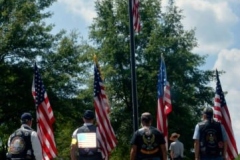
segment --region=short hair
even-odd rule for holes
[[[152,118],[151,114],[149,112],[146,112],[142,113],[141,117],[141,121],[147,124],[149,124],[151,122]]]
[[[204,113],[208,119],[214,118],[213,117],[213,111],[212,107],[205,107],[203,111],[203,115]]]

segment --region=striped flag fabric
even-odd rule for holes
[[[140,32],[141,26],[140,27],[140,22],[139,7],[139,0],[132,0],[132,9],[133,21],[133,25],[134,29],[136,32]]]
[[[228,144],[227,152],[228,160],[232,160],[238,157],[238,152],[236,142],[235,140],[233,131],[232,126],[230,114],[228,109],[227,104],[225,99],[224,94],[222,90],[221,83],[219,77],[217,69],[216,71],[216,77],[217,81],[216,86],[216,91],[214,101],[214,118],[218,121],[222,123],[225,129],[227,134],[228,140],[227,144]]]
[[[96,116],[96,120],[98,125],[97,128],[97,138],[101,149],[102,157],[106,160],[108,160],[110,153],[116,146],[117,140],[113,129],[110,122],[109,115],[106,108],[110,108],[109,107],[105,91],[104,85],[102,80],[100,71],[99,66],[95,58],[94,71],[94,104]]]
[[[32,94],[35,102],[37,115],[37,133],[41,143],[43,155],[43,159],[46,160],[50,160],[56,157],[57,153],[57,150],[54,137],[53,130],[52,126],[55,120],[51,106],[41,77],[37,66],[35,62],[34,70],[34,74],[32,86]]]
[[[96,138],[97,140],[96,135],[96,133],[79,133],[77,134],[78,144],[78,148],[95,148],[97,147],[97,143]]]
[[[170,90],[170,86],[167,80],[166,68],[163,56],[161,56],[160,71],[159,69],[158,80],[157,91],[158,95],[157,110],[157,127],[164,135],[164,136],[166,143],[166,148],[168,145],[168,123],[167,116],[172,110],[171,99]]]

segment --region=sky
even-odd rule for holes
[[[239,71],[240,67],[240,12],[240,0],[175,0],[176,5],[183,10],[184,18],[182,22],[186,30],[195,29],[195,33],[198,43],[198,47],[194,48],[192,52],[201,55],[207,55],[206,64],[201,68],[213,70],[217,69],[226,71],[223,75],[220,75],[220,79],[223,91],[227,91],[225,97],[231,117],[233,129],[239,152],[240,150],[240,110],[239,112],[240,104],[240,81],[240,75]],[[93,17],[96,17],[94,5],[95,0],[58,0],[49,8],[54,14],[51,18],[47,20],[47,23],[51,23],[55,24],[53,31],[54,34],[62,29],[69,31],[73,30],[78,30],[85,40],[88,38],[88,27],[91,24]],[[162,0],[163,10],[169,0]],[[216,83],[214,82],[209,85],[215,88]]]

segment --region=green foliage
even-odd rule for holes
[[[160,55],[164,55],[167,68],[168,78],[171,88],[173,111],[169,116],[169,132],[178,132],[182,135],[181,138],[185,145],[187,156],[191,157],[190,149],[194,146],[191,140],[194,127],[199,119],[195,117],[206,103],[212,104],[210,97],[213,97],[213,89],[207,86],[213,75],[211,71],[203,71],[198,68],[205,63],[205,57],[190,52],[197,44],[194,34],[194,30],[185,30],[181,23],[182,18],[181,11],[171,1],[165,13],[161,12],[161,6],[157,0],[150,0],[146,1],[142,1],[140,7],[140,14],[142,27],[141,32],[135,35],[136,60],[137,90],[138,94],[139,114],[145,111],[156,112],[157,100],[157,76],[159,69]],[[96,44],[97,48],[97,53],[104,74],[106,87],[110,98],[112,109],[111,117],[113,126],[118,136],[118,147],[113,154],[114,160],[122,151],[126,151],[126,143],[129,143],[133,130],[123,126],[132,126],[132,119],[131,88],[130,65],[129,61],[130,59],[128,13],[127,9],[128,1],[116,0],[105,0],[96,3],[96,9],[98,14],[90,28],[90,36]],[[127,159],[129,155],[123,154],[123,159]]]

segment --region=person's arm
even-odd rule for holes
[[[160,147],[162,154],[162,156],[163,160],[167,160],[167,153],[165,144],[161,144]]]
[[[31,136],[31,141],[33,152],[34,155],[36,160],[42,160],[43,158],[42,153],[42,149],[41,144],[36,132],[34,131],[32,131]]]
[[[171,159],[175,158],[174,157],[174,154],[172,150],[171,149],[170,154]]]
[[[172,144],[174,143],[171,143],[169,148],[170,152],[170,158],[173,159],[173,155],[174,155],[173,151],[173,147]]]
[[[137,147],[136,145],[132,145],[130,153],[130,160],[135,160],[136,157]]]
[[[71,144],[70,152],[71,158],[71,160],[77,160],[76,154],[77,150],[77,145],[75,144]]]
[[[199,154],[199,141],[200,135],[199,130],[199,126],[198,123],[195,127],[193,138],[194,140],[194,146],[195,160],[198,160],[200,155]]]
[[[184,155],[184,144],[182,142],[182,151],[181,156],[183,159]]]
[[[195,160],[198,160],[199,158],[199,140],[196,139],[194,142],[195,158]]]
[[[73,132],[72,137],[70,148],[70,152],[71,160],[77,160],[77,153],[78,149],[77,142],[77,133],[78,129],[77,129]]]

